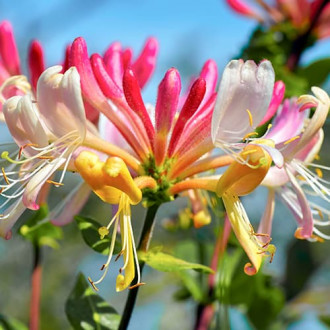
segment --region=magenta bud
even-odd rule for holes
[[[45,69],[44,59],[44,55],[42,47],[40,43],[36,40],[34,40],[30,45],[28,55],[28,63],[31,79],[31,83],[34,90],[35,92],[36,90],[37,82],[41,74]]]
[[[133,64],[132,67],[135,74],[139,83],[141,90],[147,82],[154,71],[156,64],[156,60],[158,52],[158,42],[156,38],[150,37],[146,42],[142,51],[140,55]]]
[[[3,63],[7,70],[11,75],[19,75],[21,71],[20,70],[20,61],[18,52],[13,33],[12,25],[7,21],[3,21],[0,25],[0,53]]]

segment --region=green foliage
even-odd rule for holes
[[[117,329],[120,321],[120,315],[99,296],[93,290],[87,282],[81,272],[78,276],[77,281],[65,305],[65,311],[69,321],[74,329],[89,330],[96,329],[100,330],[111,329]]]
[[[212,269],[204,265],[188,262],[184,260],[177,258],[159,251],[159,249],[153,249],[147,252],[138,252],[139,258],[141,260],[151,267],[159,271],[168,272],[179,272],[190,269],[207,273],[213,273]]]
[[[102,254],[106,255],[109,253],[110,241],[111,241],[109,237],[105,237],[101,240],[98,230],[102,225],[96,221],[82,216],[76,216],[75,219],[79,229],[82,235],[84,242],[95,251]],[[120,243],[116,241],[114,251],[114,255],[120,251]]]
[[[46,204],[42,204],[38,211],[34,212],[30,218],[21,227],[19,232],[25,239],[29,240],[34,244],[40,246],[49,246],[53,248],[58,248],[59,246],[57,240],[61,239],[63,235],[61,228],[54,225],[48,221],[42,221],[48,217],[48,207]]]
[[[311,46],[316,42],[316,38],[311,34],[307,36],[305,41],[304,38],[290,22],[286,22],[266,28],[258,26],[252,34],[248,43],[243,49],[237,58],[242,58],[245,60],[251,59],[257,62],[266,59],[271,61],[276,73],[276,80],[281,80],[285,82],[286,88],[286,97],[298,96],[309,92],[311,86],[320,86],[326,80],[329,75],[330,69],[330,59],[326,58],[315,62],[304,68],[298,66],[293,70],[289,70],[288,63],[290,56],[297,51],[297,47],[302,46],[301,53],[295,55],[299,57],[298,64],[301,54],[306,49]]]
[[[29,328],[19,321],[13,318],[7,317],[0,314],[0,330],[26,330]]]
[[[308,80],[310,86],[319,86],[323,84],[329,76],[330,70],[330,58],[325,58],[318,60],[303,68],[300,68],[299,73],[302,76],[307,80]]]
[[[257,329],[267,329],[274,321],[284,306],[285,300],[284,294],[282,290],[274,284],[271,276],[263,273],[261,269],[255,276],[248,276],[242,271],[243,267],[243,262],[237,268],[229,288],[229,302],[233,305],[244,305],[247,309],[247,314],[250,320]]]

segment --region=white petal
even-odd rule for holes
[[[66,159],[64,158],[59,158],[54,160],[46,165],[31,178],[26,187],[23,196],[23,202],[26,207],[30,209],[35,210],[39,209],[39,206],[36,201],[40,190],[43,185],[49,178],[59,167],[65,163]]]
[[[211,132],[213,144],[225,142],[232,143],[240,141],[246,134],[254,130],[263,118],[268,108],[272,96],[275,77],[273,68],[269,61],[262,61],[258,67],[253,61],[244,62],[241,60],[234,60],[229,63],[224,71],[220,85],[212,120],[212,127]],[[251,113],[253,121],[252,127],[250,121],[249,114],[247,110]]]
[[[20,199],[17,201],[9,207],[6,211],[2,220],[0,217],[0,237],[2,237],[6,239],[10,239],[11,235],[11,230],[19,218],[26,209],[22,202],[22,199]]]
[[[60,137],[72,131],[77,131],[83,140],[86,130],[86,120],[82,97],[81,93],[80,80],[77,70],[73,67],[66,71],[64,75],[60,73],[61,69],[61,66],[56,66],[48,69],[39,77],[37,88],[37,101],[39,106],[39,110],[48,128],[55,136]]]

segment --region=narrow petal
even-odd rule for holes
[[[301,212],[301,229],[300,233],[301,237],[302,238],[306,239],[311,237],[313,233],[313,217],[312,212],[307,199],[302,189],[294,176],[288,168],[287,170],[287,174],[290,180],[292,186],[296,195],[297,201],[298,201]]]
[[[285,84],[281,81],[276,81],[274,85],[273,95],[270,104],[266,113],[259,125],[262,125],[272,118],[275,115],[281,104],[285,93]]]
[[[223,74],[213,115],[212,122],[212,139],[215,145],[221,147],[223,142],[231,143],[240,141],[246,134],[254,130],[264,117],[267,110],[273,93],[274,81],[274,71],[269,61],[262,61],[258,66],[252,61],[243,62],[242,60],[233,60],[227,66]]]
[[[36,201],[40,190],[52,174],[66,162],[66,158],[59,158],[52,161],[46,165],[31,178],[25,188],[23,196],[23,203],[25,207],[30,209],[35,210],[39,209],[39,206]]]
[[[2,218],[0,215],[0,237],[2,237],[5,239],[10,239],[12,235],[11,234],[11,230],[12,228],[23,213],[26,209],[26,208],[22,202],[22,199],[20,199],[17,201],[8,208]]]
[[[225,193],[222,197],[227,214],[233,230],[239,242],[248,256],[252,264],[246,264],[244,271],[249,275],[253,275],[257,273],[260,268],[263,258],[263,252],[266,250],[262,248],[263,244],[259,241],[253,230],[253,228],[250,222],[243,206],[238,197],[228,191],[228,193]]]
[[[300,138],[296,144],[294,149],[292,151],[292,155],[300,151],[319,131],[323,126],[327,118],[329,110],[330,104],[330,99],[327,93],[321,89],[317,87],[312,87],[312,90],[316,98],[312,96],[308,95],[303,95],[298,99],[298,103],[303,104],[313,102],[317,102],[317,106],[315,111],[307,126],[302,133]]]
[[[262,218],[260,222],[259,227],[257,232],[261,234],[267,236],[261,236],[260,238],[265,244],[269,239],[271,234],[272,228],[272,223],[274,214],[275,206],[275,190],[273,189],[268,189],[268,196],[265,209]]]
[[[78,214],[85,204],[89,196],[90,196],[91,190],[88,184],[83,182],[78,188],[72,191],[65,199],[60,208],[52,211],[50,215],[51,221],[54,225],[59,226],[63,226],[69,223],[73,220],[74,216]]]
[[[299,106],[297,103],[295,98],[290,99],[286,99],[283,104],[278,111],[276,116],[272,123],[272,127],[268,133],[263,138],[271,139],[277,144],[284,142],[300,134],[304,125],[304,122],[308,113],[299,111]]]

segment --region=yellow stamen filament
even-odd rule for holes
[[[39,156],[38,159],[43,159],[48,160],[46,159],[52,160],[55,158],[52,156]]]
[[[252,114],[249,109],[246,109],[249,119],[250,126],[252,127],[253,125],[253,118]]]
[[[46,183],[54,184],[54,185],[58,186],[62,186],[65,184],[51,180],[46,180]]]
[[[89,277],[88,276],[88,280],[92,286],[95,291],[99,291],[99,290],[95,285],[91,278]]]
[[[314,208],[318,213],[319,216],[322,221],[324,218],[322,211],[319,209],[314,207]]]
[[[284,141],[284,145],[286,145],[300,138],[300,136],[297,136],[293,137],[285,142]]]
[[[18,158],[20,159],[22,155],[23,150],[28,147],[35,147],[39,146],[37,144],[29,143],[27,144],[26,144],[20,147],[19,149]]]
[[[10,183],[7,176],[6,176],[4,168],[2,166],[1,172],[2,170],[3,177],[5,181],[7,184],[8,186]]]
[[[251,149],[241,152],[242,157],[243,156],[251,154],[257,152],[257,149]]]
[[[1,188],[0,191],[0,195],[4,190],[4,188]]]
[[[317,168],[316,167],[315,171],[318,177],[323,178],[323,173],[321,169]]]
[[[130,290],[138,287],[147,284],[143,282],[140,282],[136,284],[129,287],[128,289],[130,289]]]
[[[251,133],[247,133],[243,138],[243,141],[245,141],[250,137],[255,135],[258,136],[258,132],[249,132]]]

